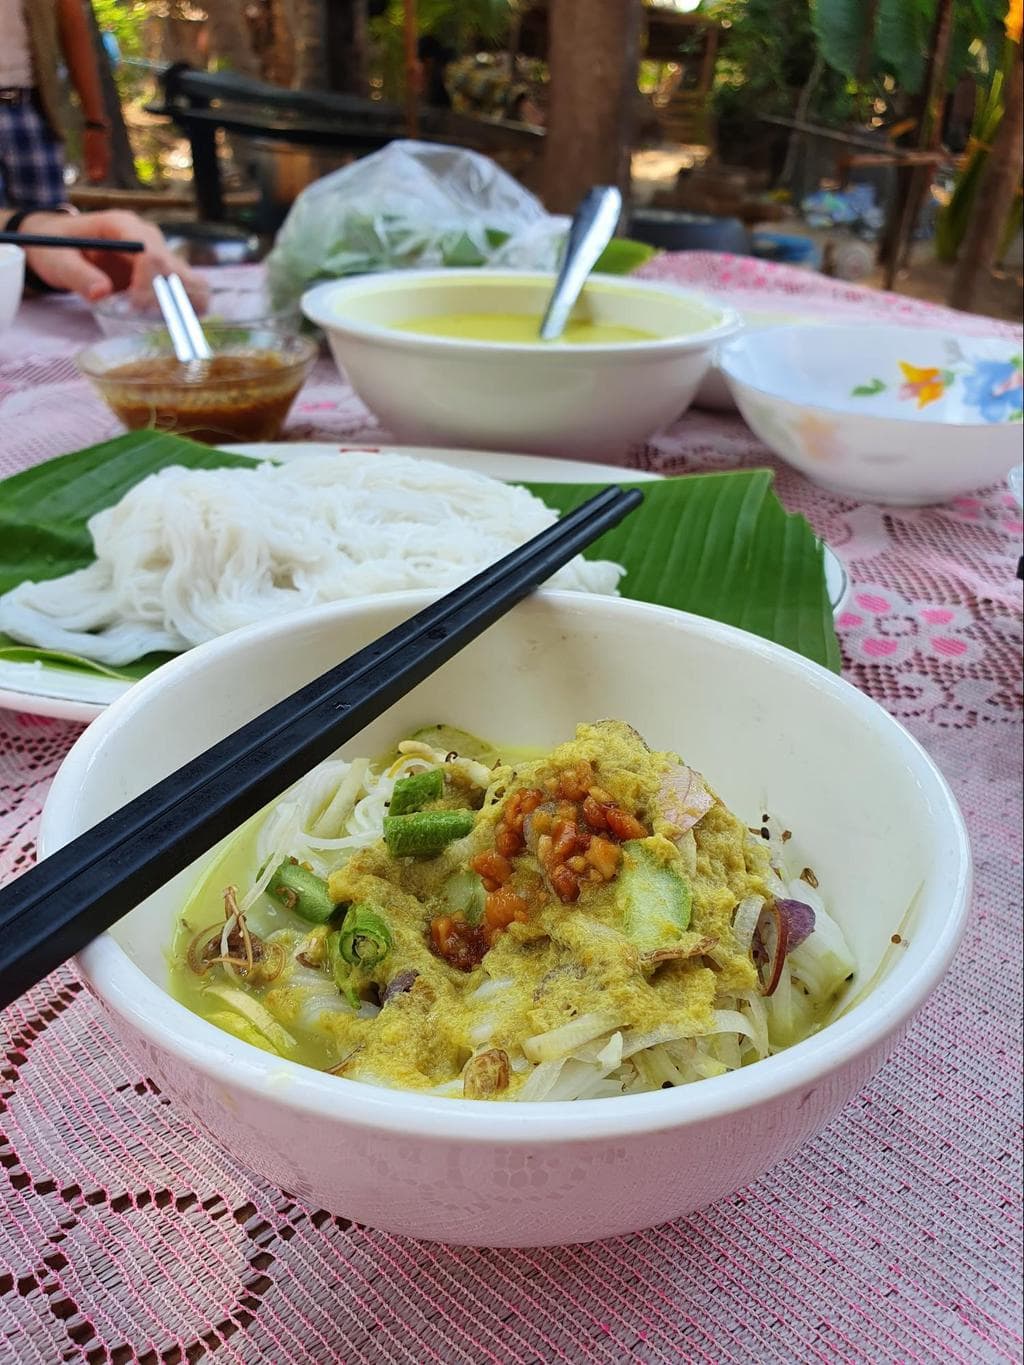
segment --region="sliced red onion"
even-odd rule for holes
[[[789,945],[787,919],[779,908],[779,902],[769,902],[762,911],[752,939],[752,955],[759,973],[761,994],[766,997],[772,995],[777,988],[782,974]]]
[[[663,819],[675,829],[677,835],[681,835],[696,825],[707,813],[715,803],[715,798],[699,773],[681,763],[671,769],[663,778],[656,800],[656,807]]]
[[[398,995],[408,992],[412,987],[418,977],[419,973],[413,968],[400,972],[388,982],[382,997],[382,1005],[387,1003]]]
[[[785,899],[778,899],[769,903],[762,911],[753,935],[751,953],[759,974],[762,996],[771,996],[777,989],[788,954],[806,940],[815,928],[814,909],[801,902]]]
[[[788,938],[787,953],[798,947],[814,932],[816,922],[814,909],[801,901],[789,899],[777,899],[776,904],[787,922]]]

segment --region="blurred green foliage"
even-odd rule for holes
[[[433,36],[460,55],[481,49],[494,50],[508,39],[516,7],[513,0],[417,0],[417,29],[419,36]],[[385,98],[398,99],[404,90],[404,0],[389,0],[384,12],[370,20],[371,66],[375,76],[381,83],[378,89]]]

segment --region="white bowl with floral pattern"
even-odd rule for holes
[[[719,362],[747,425],[776,453],[823,487],[865,501],[910,505],[940,503],[1002,479],[1020,457],[1024,377],[1020,338],[973,338],[935,331],[861,324],[844,326],[798,325],[748,332],[723,346]]]

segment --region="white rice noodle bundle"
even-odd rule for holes
[[[178,652],[243,626],[321,603],[421,588],[444,590],[454,587],[557,521],[556,513],[525,489],[439,463],[382,452],[311,455],[252,468],[190,469],[172,466],[141,480],[114,506],[96,514],[88,522],[96,557],[87,568],[42,583],[23,582],[0,598],[0,631],[38,648],[64,651],[116,667],[155,651]],[[551,577],[551,586],[614,595],[623,572],[619,565],[577,557]]]

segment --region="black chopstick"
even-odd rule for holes
[[[139,254],[146,250],[145,244],[135,240],[115,240],[111,239],[63,236],[0,231],[0,244],[13,244],[28,248],[65,248],[81,250],[114,251],[131,254]]]
[[[540,535],[235,731],[58,851],[0,891],[0,1009],[85,946],[145,898],[258,811],[453,656],[642,501],[642,492],[612,486],[595,495]]]

